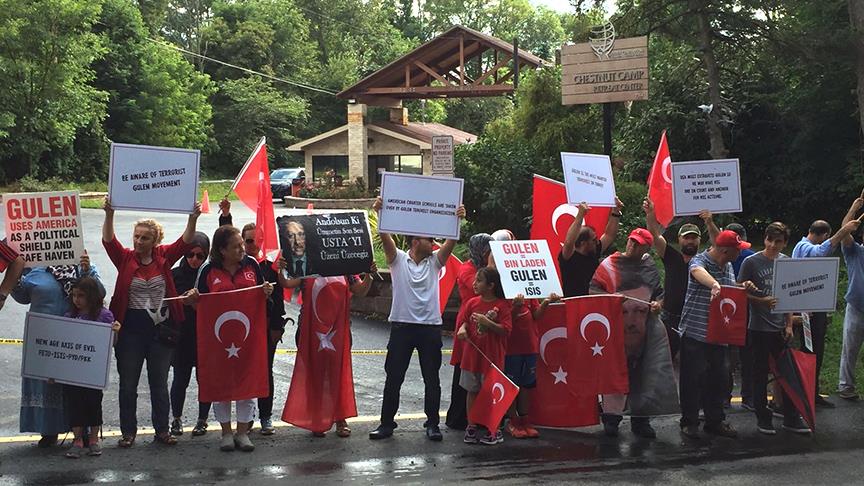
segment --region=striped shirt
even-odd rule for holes
[[[688,277],[688,284],[679,326],[683,336],[702,342],[706,342],[707,330],[711,293],[711,289],[700,284],[690,272]],[[735,279],[732,264],[728,262],[723,268],[710,258],[707,250],[695,255],[688,266],[691,272],[694,267],[703,267],[721,285],[735,285]]]
[[[162,307],[163,300],[166,294],[166,281],[159,268],[153,264],[148,264],[138,268],[131,280],[128,309],[149,309],[154,310]]]

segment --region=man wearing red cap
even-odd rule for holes
[[[692,259],[689,266],[690,274],[680,324],[681,334],[679,394],[682,417],[680,423],[684,436],[691,438],[699,438],[699,408],[703,408],[705,417],[704,431],[710,434],[731,438],[737,437],[737,433],[725,420],[724,405],[727,378],[726,346],[707,343],[707,331],[710,302],[718,296],[722,285],[736,286],[732,263],[737,259],[741,251],[752,246],[748,242],[741,240],[739,235],[729,230],[724,230],[717,235],[712,246]],[[756,290],[752,282],[746,281],[740,284],[749,291]]]
[[[652,258],[647,253],[654,241],[652,234],[645,228],[636,228],[629,234],[625,251],[615,253],[602,261],[591,280],[590,294],[619,293],[629,297],[623,304],[624,332],[624,342],[630,378],[630,395],[604,395],[602,419],[605,433],[610,436],[617,436],[619,423],[628,400],[630,401],[631,429],[635,435],[646,438],[653,438],[657,436],[650,424],[649,416],[675,411],[675,391],[671,359],[668,350],[668,341],[665,330],[657,315],[663,295],[660,276]],[[643,379],[647,375],[641,371],[647,368],[651,368],[651,384],[646,384]],[[663,382],[670,384],[672,388],[660,391],[655,384]],[[669,377],[665,380],[658,381],[653,379],[664,373]],[[665,407],[661,406],[663,397],[671,397]]]

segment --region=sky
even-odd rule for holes
[[[570,4],[569,0],[528,0],[535,5],[543,5],[559,12],[572,12],[572,8]],[[612,12],[614,9],[614,0],[605,0],[606,8],[607,12]]]

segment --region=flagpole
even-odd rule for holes
[[[242,288],[243,289],[237,289],[225,291],[215,292],[200,293],[199,295],[205,295],[226,294],[242,292],[251,290],[256,289],[263,288],[264,284],[254,286]],[[169,301],[178,300],[187,298],[187,296],[175,296],[177,297],[164,298],[162,302]]]

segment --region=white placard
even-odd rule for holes
[[[502,286],[506,298],[511,299],[520,293],[526,298],[546,298],[552,294],[563,295],[560,282],[547,240],[523,240],[521,241],[491,241],[490,246],[496,267],[500,273]]]
[[[674,212],[675,216],[694,215],[698,214],[703,210],[708,210],[715,214],[726,213],[737,213],[743,210],[741,191],[739,164],[738,159],[725,159],[721,160],[711,160],[680,162],[673,162],[671,166]]]
[[[52,379],[59,383],[65,383],[90,388],[107,389],[113,341],[112,324],[38,313],[28,312],[25,321],[22,369],[21,373],[23,377],[45,380]]]
[[[772,313],[798,312],[834,312],[836,307],[839,271],[839,258],[833,257],[822,257],[820,258],[788,258],[776,259],[774,263],[774,296],[778,299]]]
[[[109,184],[109,199],[114,209],[139,210],[158,212],[192,213],[198,196],[198,190],[200,159],[200,151],[183,149],[112,143],[111,148]]]
[[[3,194],[5,205],[5,232],[8,244],[24,258],[26,267],[40,267],[56,265],[77,264],[84,252],[83,231],[81,224],[79,192],[75,191],[26,193]]]
[[[433,174],[452,174],[454,171],[454,137],[450,135],[432,136],[432,170]]]
[[[606,207],[616,207],[615,199],[616,195],[611,164],[609,156],[588,154],[562,152],[561,156],[568,203],[572,205],[578,205],[582,202],[586,202],[589,206]]]
[[[464,180],[458,178],[427,176],[386,172],[382,174],[381,191],[383,205],[379,215],[378,227],[380,232],[419,236],[426,236],[459,240],[460,230],[459,218],[455,214],[462,201]]]

